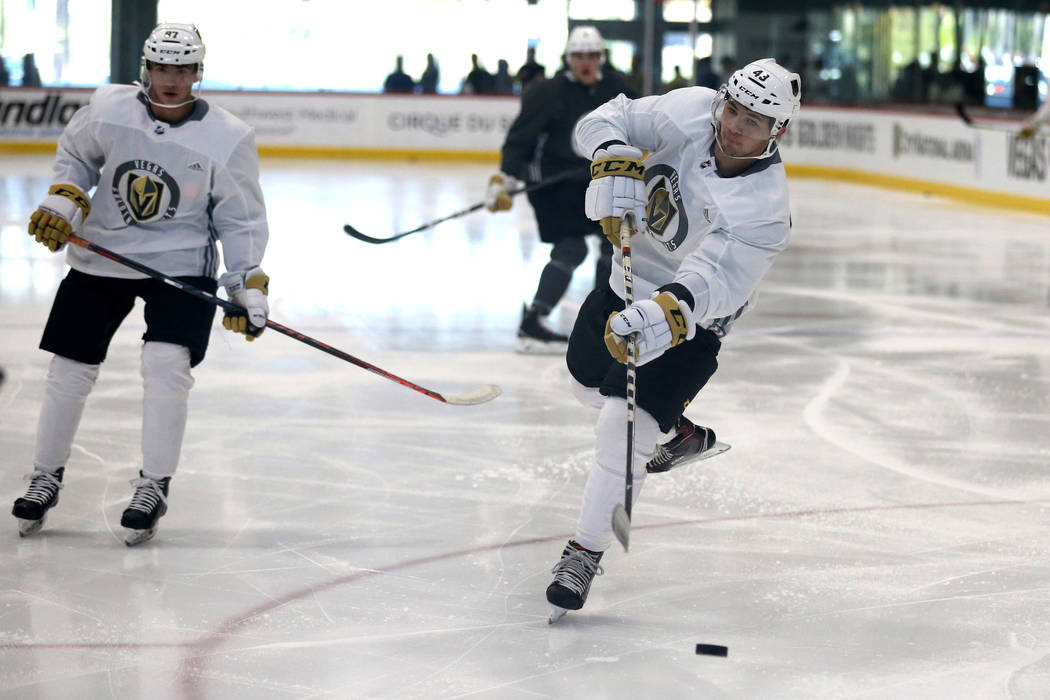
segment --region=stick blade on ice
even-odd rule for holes
[[[475,405],[485,403],[494,399],[503,392],[499,386],[492,384],[487,384],[472,391],[460,394],[447,394],[443,395],[445,402],[454,405]]]
[[[612,515],[612,526],[613,534],[623,547],[625,552],[629,550],[629,542],[631,522],[630,517],[626,510],[622,504],[617,504],[614,509]]]

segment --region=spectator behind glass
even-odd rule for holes
[[[396,66],[395,71],[388,75],[384,83],[383,91],[387,93],[412,93],[414,89],[414,80],[403,71],[403,57],[399,55],[396,58]]]
[[[481,66],[479,58],[476,53],[471,55],[472,69],[464,79],[461,92],[465,94],[493,94],[495,87],[494,77]]]
[[[421,94],[436,94],[439,80],[439,70],[433,53],[427,53],[427,64],[419,82]]]
[[[642,59],[641,55],[636,53],[632,58],[631,72],[628,76],[628,85],[634,94],[638,96],[644,95],[644,70],[642,64]]]
[[[978,55],[975,70],[971,73],[964,73],[964,99],[968,104],[977,105],[983,105],[985,101],[985,94],[986,88],[985,73],[987,65],[983,55]]]
[[[674,66],[674,75],[671,81],[665,83],[663,92],[665,93],[677,89],[690,86],[691,84],[689,80],[682,74],[680,66]]]
[[[710,88],[717,91],[721,85],[718,77],[714,72],[712,68],[711,57],[704,57],[696,61],[694,72],[696,78],[695,83],[697,86]]]
[[[922,100],[926,102],[939,101],[942,88],[942,78],[939,68],[939,55],[937,51],[933,51],[929,53],[929,65],[920,71],[921,93]]]
[[[10,85],[10,76],[8,71],[6,67],[6,64],[1,54],[0,57],[0,87],[4,87]]]
[[[32,87],[41,87],[42,83],[40,75],[35,63],[35,55],[32,53],[28,53],[23,56],[22,62],[23,74],[21,86]]]
[[[736,59],[731,56],[724,56],[719,60],[720,72],[716,74],[717,80],[719,87],[726,82],[736,69]]]
[[[513,78],[509,73],[509,65],[507,61],[503,59],[499,59],[498,64],[497,71],[494,77],[494,90],[495,94],[505,95],[509,95],[513,94]]]
[[[537,62],[535,58],[535,48],[530,46],[527,50],[527,55],[525,63],[520,67],[514,77],[514,80],[517,86],[517,92],[522,92],[528,87],[534,83],[539,82],[545,79],[545,66]]]

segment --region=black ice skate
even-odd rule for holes
[[[525,354],[565,354],[569,337],[553,331],[546,326],[539,312],[532,308],[522,307],[522,318],[517,335],[518,339],[517,352]]]
[[[140,478],[131,480],[130,484],[136,488],[129,505],[122,514],[121,524],[126,530],[124,544],[131,546],[150,540],[156,533],[159,519],[166,513],[170,476],[157,480],[145,477],[140,470]]]
[[[599,564],[604,552],[596,552],[589,550],[570,540],[563,550],[562,557],[552,570],[555,578],[546,590],[546,597],[551,606],[549,623],[553,624],[568,611],[581,609],[585,602],[594,576],[604,574]]]
[[[645,465],[648,473],[665,472],[675,467],[691,462],[710,458],[729,450],[731,445],[717,441],[715,433],[712,429],[695,425],[682,415],[677,422],[675,435],[668,443],[658,444],[651,460]]]
[[[30,474],[26,475],[25,479],[31,482],[25,495],[14,502],[12,513],[19,521],[19,534],[23,537],[33,534],[42,528],[46,520],[46,512],[58,503],[59,497],[59,492],[63,487],[62,481],[64,468],[60,468],[53,473],[35,470]]]

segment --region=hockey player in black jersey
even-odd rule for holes
[[[535,213],[541,241],[554,245],[531,303],[524,308],[518,334],[520,352],[564,353],[568,337],[550,329],[544,321],[565,294],[575,269],[585,260],[588,252],[585,235],[601,233],[597,223],[588,219],[584,211],[584,197],[589,181],[588,160],[576,154],[572,144],[572,131],[580,117],[621,93],[634,96],[619,76],[600,70],[604,47],[601,35],[594,27],[582,26],[571,31],[566,47],[569,70],[530,86],[522,95],[520,112],[510,128],[502,148],[501,171],[490,179],[486,202],[490,211],[508,210],[513,202],[507,191],[523,182],[532,183],[571,171],[577,175],[531,192],[527,195]],[[611,246],[602,238],[602,250],[596,273],[596,286],[606,286],[610,272]]]

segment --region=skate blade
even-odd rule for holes
[[[629,543],[631,523],[630,517],[626,510],[622,504],[616,504],[612,516],[612,526],[613,534],[623,547],[625,552],[629,550]]]
[[[19,532],[20,537],[25,537],[33,534],[41,530],[46,520],[46,515],[38,520],[32,520],[17,518],[18,522]]]
[[[552,605],[550,611],[549,615],[548,624],[554,624],[563,617],[564,617],[568,610],[564,608],[558,606]]]
[[[716,441],[714,445],[706,451],[702,452],[692,459],[683,460],[682,465],[691,461],[702,461],[719,455],[731,449],[731,445],[718,441]]]
[[[567,342],[552,342],[544,341],[528,338],[518,338],[516,349],[517,354],[542,355],[564,355],[567,350]]]
[[[148,529],[140,530],[125,528],[125,535],[124,542],[129,547],[137,545],[152,539],[155,535],[157,531],[156,527]]]

